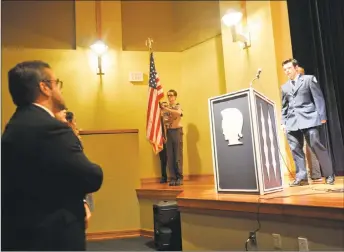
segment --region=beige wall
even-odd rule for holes
[[[186,213],[181,213],[182,225],[182,234],[183,250],[212,251],[245,251],[245,242],[247,239],[250,231],[254,231],[257,227],[257,221],[254,215],[250,217],[227,212],[227,217]],[[338,251],[343,250],[344,246],[343,238],[344,232],[343,223],[327,221],[321,222],[309,219],[295,219],[278,217],[273,219],[261,217],[261,229],[257,234],[258,251],[271,251],[275,250],[272,235],[273,233],[280,234],[282,239],[282,251],[298,251],[298,236],[308,238],[309,250],[327,251],[334,250]]]
[[[147,52],[122,51],[121,6],[120,1],[102,1],[102,25],[105,41],[109,46],[109,51],[103,59],[104,75],[101,82],[96,72],[96,58],[87,47],[96,40],[94,2],[90,1],[76,1],[75,10],[75,32],[76,50],[61,48],[61,41],[49,35],[55,31],[51,30],[48,23],[43,29],[47,33],[39,33],[33,29],[26,39],[40,48],[19,48],[15,45],[2,46],[2,81],[1,92],[2,131],[15,109],[8,91],[7,78],[7,71],[17,63],[26,60],[40,59],[49,62],[59,78],[64,81],[63,94],[69,109],[75,113],[79,128],[86,130],[99,130],[128,128],[139,129],[139,133],[134,136],[85,136],[85,146],[87,155],[104,166],[105,176],[104,184],[99,193],[95,193],[96,207],[89,232],[140,228],[138,205],[134,189],[139,187],[139,178],[160,177],[159,157],[154,155],[145,135],[147,99],[147,79],[149,67],[149,56]],[[185,116],[183,122],[185,126],[184,137],[185,142],[184,153],[184,166],[185,174],[212,174],[212,168],[207,101],[208,97],[225,92],[221,35],[186,51],[177,53],[155,52],[156,67],[165,91],[172,88],[179,92],[178,100],[183,106]],[[130,71],[141,71],[145,74],[146,82],[135,84],[129,82],[128,77]],[[18,41],[22,39],[18,28],[8,29],[2,35]],[[35,40],[48,41],[50,46],[55,49],[41,49]],[[29,27],[35,27],[33,20],[26,20],[31,23]],[[129,216],[128,208],[134,212]],[[49,9],[55,9],[53,4]],[[59,29],[64,30],[62,25]]]
[[[128,81],[129,71],[143,71],[147,80],[149,61],[148,52],[122,51],[121,1],[105,1],[101,2],[102,12],[102,25],[105,41],[109,46],[109,53],[103,58],[105,75],[101,83],[96,73],[96,60],[87,47],[96,39],[94,1],[76,1],[75,10],[75,23],[71,22],[75,27],[76,51],[62,46],[61,38],[56,38],[46,33],[40,33],[33,29],[25,38],[35,45],[35,41],[46,41],[55,50],[43,49],[19,48],[8,45],[2,48],[2,92],[1,96],[2,106],[2,126],[8,121],[15,109],[8,92],[7,81],[7,71],[16,63],[24,60],[39,59],[49,62],[56,72],[58,77],[64,81],[64,96],[70,109],[76,114],[79,127],[93,130],[128,128],[138,128],[140,133],[134,136],[129,135],[108,137],[84,137],[86,152],[90,157],[104,166],[106,177],[103,188],[95,195],[96,209],[89,231],[107,231],[139,228],[142,223],[151,223],[143,220],[145,214],[140,213],[134,189],[139,186],[139,178],[160,177],[160,170],[158,157],[154,155],[145,137],[145,125],[147,102],[147,83],[133,84]],[[236,44],[231,41],[231,35],[226,27],[222,27],[222,36],[218,36],[180,53],[155,52],[156,66],[163,86],[166,91],[171,88],[176,89],[179,94],[178,99],[184,109],[184,166],[185,174],[208,174],[213,172],[211,152],[207,101],[209,97],[248,87],[249,82],[255,74],[258,67],[263,68],[262,79],[254,85],[261,92],[276,101],[277,111],[280,110],[279,86],[284,78],[280,70],[280,60],[291,55],[290,39],[286,6],[285,2],[249,1],[247,5],[247,23],[251,33],[252,45],[248,50],[243,50]],[[20,31],[16,28],[4,30],[2,36],[11,36],[11,40],[22,40]],[[220,1],[220,9],[221,13],[236,2]],[[59,30],[69,25],[62,22]],[[47,26],[42,30],[55,32]],[[129,216],[128,209],[134,210],[134,214]],[[138,158],[136,164],[133,159],[136,154]],[[150,207],[146,204],[147,215]],[[35,27],[34,23],[29,27]]]
[[[95,211],[92,214],[90,221],[88,232],[118,231],[121,230],[134,230],[140,228],[140,218],[139,205],[134,188],[138,188],[140,184],[138,160],[139,153],[138,144],[138,134],[132,133],[128,134],[86,135],[82,139],[86,154],[91,160],[101,165],[104,173],[104,177],[102,189],[93,194]],[[124,159],[123,156],[132,157]]]
[[[67,50],[57,49],[53,50],[20,48],[7,47],[3,48],[2,89],[3,111],[2,124],[6,123],[15,110],[8,92],[7,81],[7,72],[16,62],[32,59],[41,59],[50,63],[59,77],[65,83],[63,92],[69,109],[76,113],[79,126],[83,129],[103,129],[136,128],[140,130],[139,137],[140,155],[140,177],[153,177],[160,176],[160,169],[158,163],[158,157],[154,155],[145,136],[145,126],[147,102],[147,83],[133,84],[128,81],[129,71],[143,71],[147,80],[149,60],[148,52],[133,52],[121,50],[121,2],[102,2],[102,25],[106,42],[109,46],[110,50],[103,60],[105,75],[101,83],[96,73],[96,60],[87,47],[96,39],[95,25],[94,2],[77,2],[75,7],[76,11],[76,38],[77,50]],[[180,53],[155,53],[156,66],[165,90],[173,88],[179,92],[179,100],[185,112],[184,122],[185,128],[185,174],[189,172],[189,165],[188,156],[192,160],[190,164],[194,166],[191,172],[202,173],[212,173],[210,156],[207,98],[211,95],[217,95],[224,91],[224,81],[221,37],[217,37],[205,42],[203,46],[198,46]],[[193,158],[193,154],[197,155],[206,160],[204,165]],[[197,113],[193,110],[194,104],[200,104]],[[193,146],[197,145],[197,151],[187,146],[188,142]],[[199,96],[193,101],[196,92]],[[11,35],[5,34],[3,36],[14,36],[12,31]],[[34,36],[44,36],[41,33]],[[188,155],[188,148],[192,153]],[[207,66],[211,64],[211,69]]]
[[[153,205],[158,203],[159,201],[160,200],[146,199],[139,199],[140,211],[140,219],[141,229],[145,230],[149,230],[153,231],[154,229],[154,225],[153,218],[154,220],[153,213]]]
[[[208,98],[214,96],[220,95],[225,93],[225,85],[223,61],[222,44],[221,35],[209,40],[187,50],[181,53],[181,81],[177,89],[180,93],[180,100],[185,116],[183,117],[184,131],[184,160],[185,174],[213,174],[210,132],[208,106]]]
[[[278,122],[278,126],[280,123],[280,116],[281,104],[280,87],[286,80],[281,68],[281,62],[287,58],[292,57],[292,53],[290,40],[289,21],[286,1],[246,1],[246,4],[242,1],[220,1],[220,12],[221,16],[229,9],[233,8],[238,9],[246,8],[247,19],[244,15],[242,22],[237,27],[238,31],[249,32],[251,40],[251,46],[247,49],[243,50],[239,43],[233,43],[230,29],[222,23],[222,34],[224,58],[224,63],[227,92],[231,92],[241,90],[249,87],[250,83],[255,76],[258,68],[262,68],[261,78],[255,82],[253,88],[266,96],[274,102],[276,107]],[[280,141],[281,151],[285,157],[285,151],[284,134],[280,130]],[[287,166],[290,167],[290,161]]]

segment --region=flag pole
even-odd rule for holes
[[[154,44],[153,38],[152,40],[149,36],[146,41],[146,46],[148,47],[150,55],[153,51],[152,46],[153,42]],[[159,100],[159,107],[162,108],[161,103]]]
[[[148,37],[146,41],[146,45],[148,48],[150,53],[151,51],[152,53],[152,44],[154,43],[153,39],[152,39]]]
[[[149,53],[150,55],[153,52],[152,45],[154,43],[153,38],[152,40],[149,36],[145,42],[146,46],[148,47]],[[164,125],[163,121],[163,117],[160,113],[161,126],[163,130]],[[162,105],[160,101],[158,102],[160,109],[162,109]]]

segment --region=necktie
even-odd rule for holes
[[[295,81],[293,80],[291,81],[292,85],[292,92],[294,92],[295,85]]]

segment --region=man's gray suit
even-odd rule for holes
[[[332,164],[331,160],[325,147],[320,141],[319,132],[319,128],[322,120],[327,120],[325,103],[322,92],[315,77],[311,75],[299,75],[295,81],[287,81],[282,87],[282,123],[286,128],[288,142],[296,165],[296,180],[307,180],[307,174],[305,160],[305,155],[303,151],[304,137],[314,153],[317,157],[322,169],[323,176],[327,177],[333,175]]]

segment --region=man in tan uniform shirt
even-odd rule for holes
[[[174,90],[169,90],[167,93],[169,104],[167,105],[163,105],[164,123],[166,127],[167,131],[167,141],[166,145],[167,151],[167,161],[170,172],[171,180],[169,184],[171,186],[178,186],[183,184],[182,159],[182,147],[183,127],[181,123],[182,111],[180,104],[176,102],[177,92]]]

